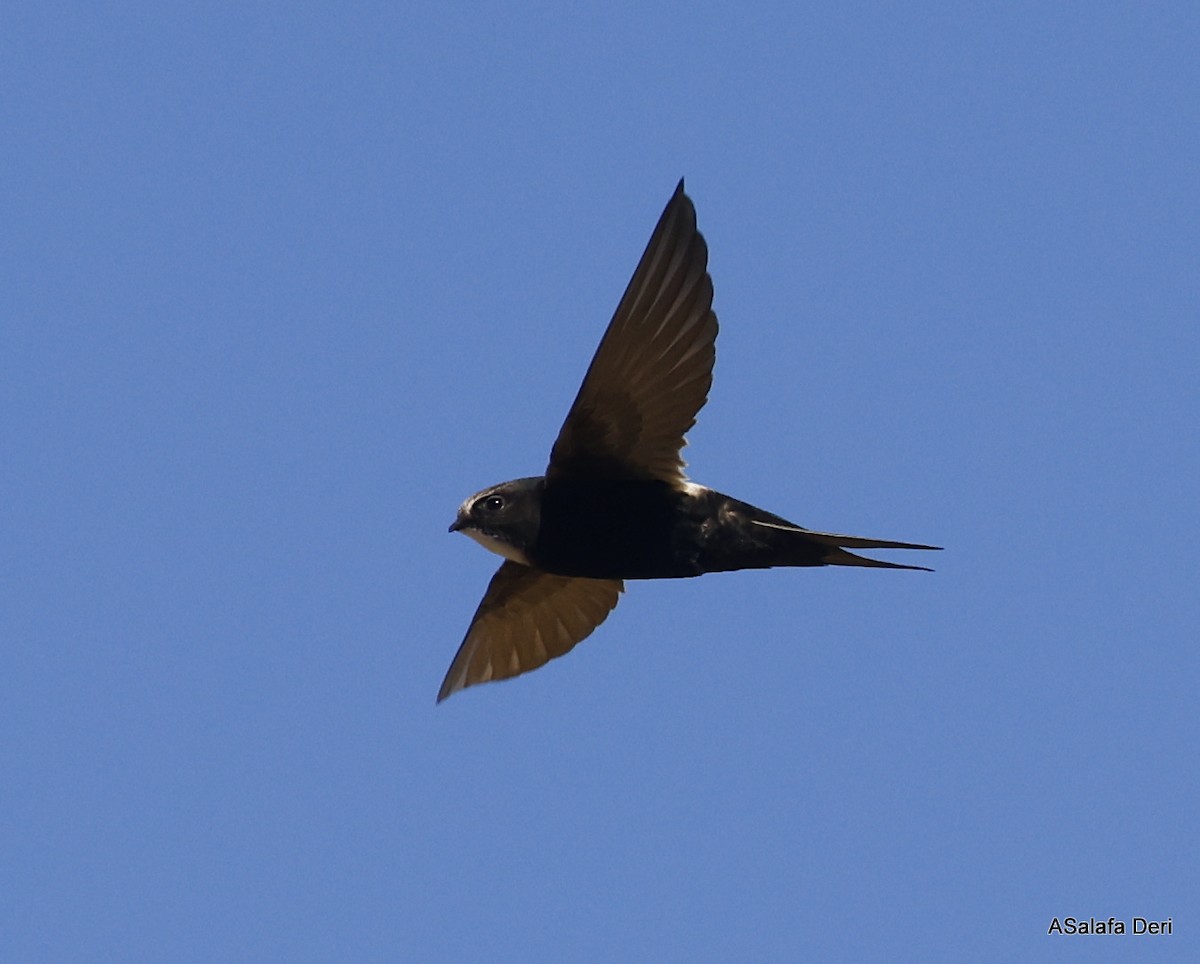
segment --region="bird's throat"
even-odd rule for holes
[[[467,535],[488,550],[505,558],[521,565],[530,566],[531,562],[523,550],[491,534],[482,531],[473,527],[461,529]]]

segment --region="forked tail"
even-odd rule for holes
[[[768,540],[781,557],[774,565],[789,565],[810,566],[829,565],[934,571],[927,567],[895,563],[868,558],[846,551],[847,548],[864,549],[898,549],[941,550],[938,546],[865,538],[847,535],[818,532],[791,525],[757,519],[752,519],[750,525],[773,531],[773,537]],[[787,560],[789,555],[793,555],[794,561]]]

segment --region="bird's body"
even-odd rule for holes
[[[911,544],[811,532],[767,511],[695,483],[673,484],[659,480],[571,479],[548,483],[544,476],[507,482],[484,492],[487,496],[504,498],[504,505],[492,513],[506,515],[503,520],[481,518],[476,526],[454,524],[492,550],[522,564],[551,574],[597,579],[646,579],[695,577],[706,573],[787,566],[799,567],[837,564],[887,568],[917,568],[860,557],[844,551],[844,546],[879,548],[912,548]]]
[[[462,504],[450,531],[461,531],[506,559],[493,578],[439,692],[439,701],[463,687],[528,671],[567,651],[596,628],[615,606],[625,579],[679,578],[740,569],[834,565],[903,569],[925,568],[870,559],[848,552],[848,548],[934,549],[938,547],[817,532],[686,479],[680,450],[711,385],[717,327],[705,241],[696,229],[695,212],[681,182],[667,206],[607,330],[553,448],[546,475],[504,482],[475,494]]]

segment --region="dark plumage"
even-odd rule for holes
[[[545,476],[513,480],[481,491],[464,502],[450,530],[463,532],[506,559],[492,580],[438,694],[439,702],[460,688],[529,671],[566,652],[597,628],[616,604],[625,579],[673,578],[750,568],[835,565],[903,569],[925,569],[866,558],[846,550],[867,548],[934,549],[939,547],[809,531],[761,509],[686,480],[680,451],[711,386],[717,328],[705,241],[696,228],[695,210],[680,181],[658,224],[595,355],[552,450]]]

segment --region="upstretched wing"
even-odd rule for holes
[[[680,451],[711,386],[718,324],[712,308],[713,288],[707,269],[707,246],[697,229],[695,211],[681,180],[659,221],[602,340],[552,450],[546,478],[569,476],[656,479],[678,484],[685,481]]]
[[[602,623],[616,604],[624,586],[622,580],[577,578],[553,575],[506,560],[494,575],[438,693],[438,703],[467,686],[512,677],[534,669],[559,656],[564,655]]]

